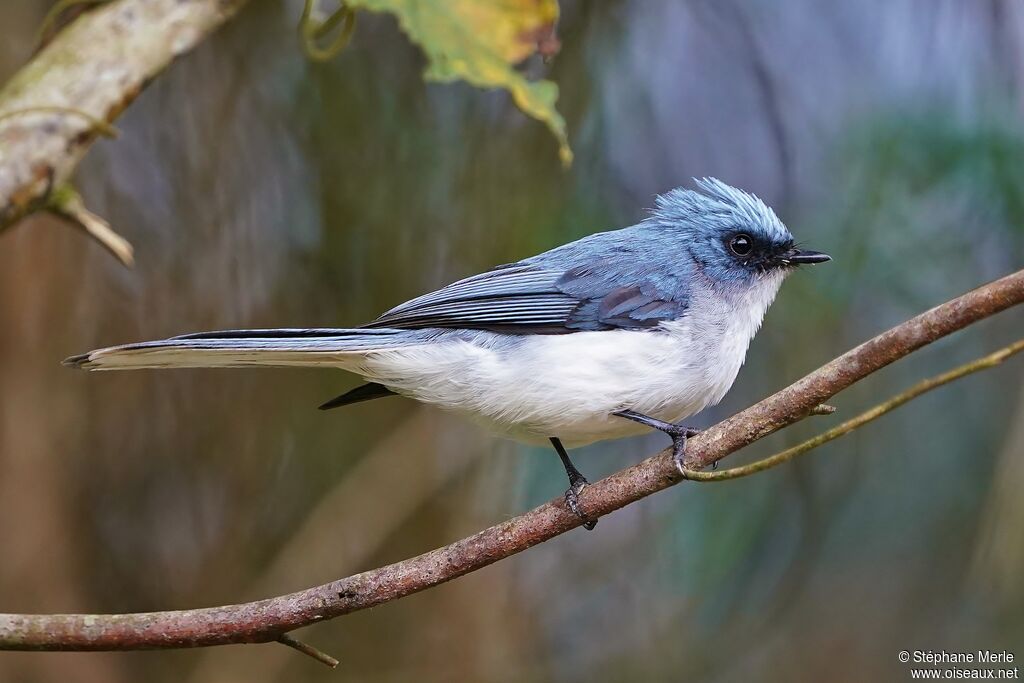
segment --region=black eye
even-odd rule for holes
[[[729,246],[733,253],[739,256],[745,256],[750,254],[753,248],[753,241],[747,234],[738,234],[730,239]]]

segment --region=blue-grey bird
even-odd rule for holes
[[[322,405],[324,409],[396,394],[468,415],[502,435],[533,443],[551,441],[570,479],[566,502],[591,527],[577,498],[587,482],[571,462],[564,448],[636,434],[647,426],[672,436],[676,463],[681,469],[686,437],[694,433],[680,421],[721,400],[734,381],[752,339],[786,275],[800,265],[830,260],[826,254],[798,249],[788,229],[760,199],[710,177],[696,182],[700,192],[678,188],[656,198],[656,208],[638,225],[592,235],[532,257],[467,278],[401,304],[362,327],[334,329],[265,329],[206,332],[101,349],[67,359],[66,364],[96,370],[186,367],[315,366],[342,368],[370,382]]]

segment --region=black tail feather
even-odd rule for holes
[[[319,406],[319,410],[327,410],[347,405],[389,396],[397,394],[384,386],[376,383],[366,383],[326,402]]]

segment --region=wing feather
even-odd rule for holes
[[[366,326],[373,328],[463,327],[471,329],[530,328],[557,327],[563,323],[579,303],[575,297],[558,291],[555,284],[563,271],[542,269],[522,264],[515,264],[498,268],[454,283],[443,288],[408,301],[388,311]]]
[[[676,288],[657,283],[639,268],[637,273],[630,273],[631,259],[597,261],[584,267],[554,268],[528,262],[507,265],[462,280],[399,305],[368,324],[367,328],[406,328],[453,327],[499,331],[513,334],[534,333],[568,333],[590,330],[625,329],[651,329],[664,321],[680,317],[685,310],[685,299]]]

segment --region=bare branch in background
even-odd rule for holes
[[[442,548],[396,563],[295,593],[244,604],[189,610],[113,615],[48,615],[0,614],[0,649],[70,651],[164,649],[280,641],[283,634],[301,627],[396,600],[482,568],[580,526],[583,521],[567,509],[561,497],[524,514]],[[685,465],[690,469],[701,469],[765,436],[811,415],[823,402],[863,378],[934,341],[1024,301],[1024,269],[986,285],[921,314],[869,340],[784,389],[690,439]],[[671,448],[595,483],[584,491],[581,502],[593,518],[605,515],[684,480],[672,461]]]
[[[249,0],[113,0],[82,14],[60,32],[0,90],[0,232],[35,211],[53,208],[51,202],[54,189],[65,187],[79,162],[98,136],[112,134],[111,124],[152,79],[234,15]],[[90,213],[74,212],[80,215],[71,217],[124,261],[126,245]]]

